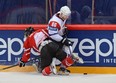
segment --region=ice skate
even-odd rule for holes
[[[55,63],[56,58],[53,58],[51,65],[51,69],[53,74],[56,75],[57,73],[57,71]]]
[[[33,63],[32,65],[33,67],[36,71],[36,72],[41,73],[42,72],[40,64],[36,62],[37,63]]]
[[[60,67],[59,71],[58,69],[58,75],[69,75],[70,74],[70,70],[67,69],[63,67]]]

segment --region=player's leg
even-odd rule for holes
[[[41,51],[41,56],[40,54],[41,58],[41,64],[42,74],[47,76],[48,75],[52,73],[51,66],[50,66],[52,62],[52,57],[48,49],[48,46],[44,46]]]
[[[65,52],[61,49],[59,49],[56,55],[56,58],[60,60],[61,61],[61,65],[58,73],[62,75],[66,75],[70,73],[70,70],[66,69],[67,67],[71,66],[74,62],[72,58],[73,57],[68,56],[66,52]]]
[[[55,67],[55,65],[53,61],[52,61],[54,56],[55,56],[57,51],[59,47],[59,45],[53,42],[50,42],[50,43],[43,47],[41,51],[41,62],[42,74],[45,75],[50,75],[48,74],[52,73],[56,74]]]
[[[80,63],[84,63],[82,58],[81,58],[77,55],[73,53],[73,51],[72,46],[65,46],[65,45],[60,49],[63,49],[63,51],[70,55],[75,62]],[[61,63],[60,66],[60,68],[58,72],[59,74],[68,75],[69,75],[70,71],[71,70],[66,69],[64,65]]]
[[[72,46],[65,46],[64,44],[63,49],[66,53],[71,55],[71,56],[75,62],[83,64],[84,62],[82,58],[80,57],[75,53],[73,53],[73,51]]]

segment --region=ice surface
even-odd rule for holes
[[[26,72],[28,73],[23,72],[19,73],[21,72],[0,72],[0,83],[116,83],[116,75],[114,74],[89,74],[85,75],[81,74],[71,74],[68,76],[52,75],[48,76],[44,76],[41,74],[34,72]]]

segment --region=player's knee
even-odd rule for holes
[[[62,62],[63,65],[67,67],[71,66],[74,62],[72,58],[69,56],[65,58]]]
[[[42,71],[42,73],[45,77],[46,76],[50,75],[52,71],[51,70],[50,66],[45,67]]]

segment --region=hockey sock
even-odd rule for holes
[[[72,58],[69,56],[67,56],[62,62],[63,65],[67,67],[71,66],[74,62]]]
[[[52,67],[48,66],[46,67],[42,70],[42,74],[45,76],[47,76],[51,74],[52,72],[51,68]]]

